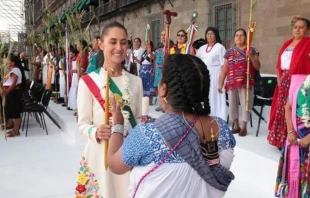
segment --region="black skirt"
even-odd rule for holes
[[[21,103],[22,93],[20,89],[16,89],[11,91],[6,95],[5,108],[6,119],[16,119],[20,118],[21,110]]]

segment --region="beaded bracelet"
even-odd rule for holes
[[[124,135],[124,125],[118,124],[116,124],[112,126],[112,133],[111,134],[115,133],[119,133],[123,135]]]

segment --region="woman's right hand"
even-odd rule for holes
[[[280,78],[277,78],[277,85],[280,86],[281,82]]]
[[[298,143],[297,140],[297,136],[295,132],[292,132],[288,134],[288,140],[290,143],[291,144],[297,144]]]
[[[218,92],[220,93],[224,93],[223,92],[222,88],[223,90],[222,86],[219,86],[218,88]]]
[[[102,125],[97,129],[96,134],[96,138],[99,140],[109,140],[111,135],[111,126],[109,125],[104,124]]]

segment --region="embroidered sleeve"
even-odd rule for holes
[[[130,131],[122,146],[122,151],[121,153],[123,162],[129,166],[134,167],[132,166],[142,165],[146,165],[152,162],[153,155],[152,154],[152,150],[149,143],[145,137],[144,133],[141,126],[143,124],[138,124],[135,128]]]
[[[235,139],[231,131],[227,125],[225,121],[220,118],[216,118],[217,121],[220,129],[219,133],[218,143],[219,151],[221,151],[229,149],[233,149],[235,147],[236,143]]]
[[[147,165],[153,162],[156,164],[160,162],[170,151],[164,140],[162,136],[158,130],[153,123],[147,123],[143,124],[139,124],[130,132],[128,136],[125,140],[122,146],[122,156],[123,162],[132,167],[137,165],[143,166]],[[165,163],[182,163],[185,161],[174,151],[171,156],[167,159]]]
[[[78,93],[77,99],[78,111],[78,123],[79,131],[84,135],[90,139],[97,142],[95,136],[98,127],[94,126],[93,123],[93,111],[92,113],[93,107],[93,102],[91,93],[87,86],[83,80],[79,80]]]

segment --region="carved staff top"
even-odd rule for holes
[[[171,16],[175,17],[178,16],[177,12],[171,12],[170,10],[166,10],[163,12],[166,16],[166,21],[167,19],[166,24],[170,25],[171,23]]]

